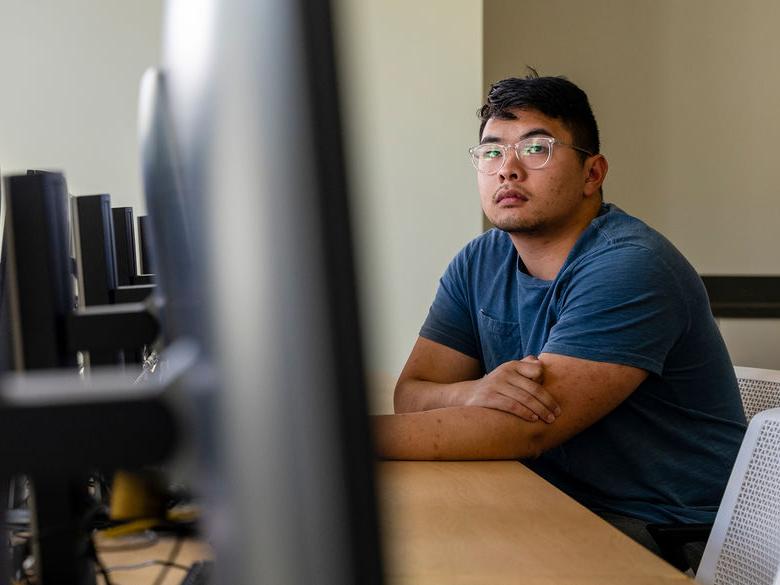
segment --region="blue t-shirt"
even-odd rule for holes
[[[713,522],[746,426],[733,367],[709,305],[707,294],[699,275],[673,245],[659,233],[613,205],[605,205],[577,241],[554,281],[539,280],[528,274],[507,233],[493,229],[473,240],[457,255],[446,270],[420,335],[480,360],[486,374],[504,362],[545,352],[636,367],[650,372],[644,382],[612,412],[571,439],[524,464],[594,511],[608,511],[654,522]]]

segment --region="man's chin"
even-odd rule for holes
[[[532,235],[540,233],[542,231],[544,226],[538,222],[503,221],[490,221],[494,226],[500,230],[512,234]]]

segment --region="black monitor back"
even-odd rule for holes
[[[138,233],[140,257],[140,263],[139,267],[141,275],[154,275],[155,270],[152,259],[152,247],[153,249],[151,230],[151,225],[148,216],[139,216],[137,221],[138,223]]]
[[[118,286],[127,286],[136,284],[136,278],[138,273],[136,255],[135,233],[132,207],[116,207],[111,210],[112,216],[116,258],[117,280]]]
[[[106,194],[77,196],[73,198],[73,220],[75,225],[76,249],[79,283],[80,306],[108,305],[114,303],[113,294],[118,285],[118,279],[114,246],[115,242],[110,196]]]
[[[8,218],[6,222],[4,235],[7,239],[6,288],[13,352],[14,367],[19,370],[76,366],[75,352],[68,350],[66,319],[74,306],[67,212],[67,191],[64,177],[58,173],[38,173],[12,176],[5,178],[5,189]]]
[[[11,334],[8,295],[6,291],[7,282],[6,278],[7,236],[4,231],[0,248],[0,373],[10,369],[11,365]],[[6,213],[3,205],[2,208],[1,213]]]
[[[139,218],[139,227],[141,232],[143,269],[147,271],[152,267],[158,288],[158,293],[162,299],[161,318],[163,335],[168,344],[180,338],[191,338],[204,345],[208,342],[203,330],[204,314],[203,298],[204,278],[200,271],[201,265],[196,260],[200,254],[201,239],[195,235],[200,230],[194,217],[197,212],[192,202],[187,199],[181,180],[181,172],[165,79],[158,71],[150,70],[142,78],[139,105],[139,130],[143,184],[148,216]]]
[[[182,200],[204,264],[194,288],[202,288],[210,347],[207,352],[217,371],[216,422],[208,463],[221,530],[214,536],[218,549],[220,580],[227,583],[370,584],[382,582],[373,486],[373,459],[366,411],[360,338],[329,3],[298,0],[239,0],[207,1],[194,8],[190,0],[172,0],[167,4],[163,62],[174,149],[177,156]],[[159,245],[169,263],[175,256],[175,250]]]

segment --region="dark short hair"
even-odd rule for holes
[[[535,110],[549,117],[560,120],[571,133],[574,145],[595,154],[600,152],[600,147],[598,127],[585,92],[563,76],[539,76],[534,68],[528,67],[530,72],[525,78],[510,77],[491,85],[485,104],[476,112],[481,121],[479,132],[480,141],[487,121],[492,118],[503,119],[514,119],[517,117],[509,110],[514,109]],[[586,155],[582,152],[583,161]]]

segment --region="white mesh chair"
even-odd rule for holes
[[[772,408],[780,407],[780,371],[776,370],[742,367],[735,366],[734,370],[737,378],[745,415],[748,421],[758,412]]]
[[[780,568],[780,407],[756,414],[750,423],[735,463],[696,577],[696,581],[704,585],[775,585]]]

